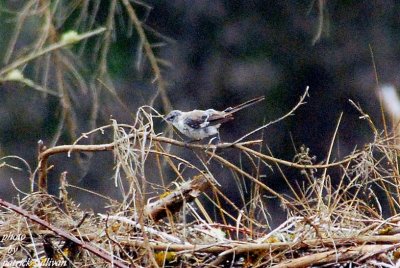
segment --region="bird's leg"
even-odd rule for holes
[[[221,143],[221,140],[219,132],[218,132],[215,137],[211,138],[208,143],[209,145],[213,144],[211,145],[217,145]]]
[[[208,143],[208,145],[217,145],[219,142],[219,138],[218,137],[214,137],[210,139]]]
[[[208,148],[207,148],[208,150],[211,145],[215,145],[214,146],[212,149],[212,153],[207,162],[206,163],[208,164],[214,156],[217,150],[217,146],[220,142],[220,138],[219,131],[218,133],[215,137],[211,138],[209,142],[208,143]]]
[[[221,142],[220,134],[218,131],[217,136],[217,140],[216,138],[217,144],[216,142],[217,145],[223,142]]]
[[[218,132],[215,137],[211,138],[208,143],[208,146],[212,145],[216,146],[213,148],[213,152],[214,154],[217,149],[217,145],[221,143],[220,135],[219,132]]]

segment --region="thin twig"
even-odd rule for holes
[[[0,75],[3,75],[30,61],[31,61],[45,54],[72,44],[70,41],[66,41],[62,40],[45,48],[39,51],[35,52],[32,53],[18,60],[17,60],[1,69],[0,71]],[[75,41],[74,39],[74,43],[91,37],[99,34],[105,31],[107,29],[103,27],[101,27],[97,29],[89,32],[77,35]]]
[[[296,110],[305,103],[304,101],[307,96],[308,96],[309,86],[307,86],[305,91],[302,96],[301,96],[299,101],[288,113],[281,117],[255,129],[256,130],[251,131],[235,141],[231,144],[236,144],[240,142],[251,135],[260,131],[270,126],[271,125],[283,120],[288,117],[293,115]]]
[[[135,26],[138,34],[143,45],[148,59],[155,75],[154,81],[157,81],[158,87],[157,94],[153,98],[151,104],[153,103],[155,98],[160,94],[163,105],[164,110],[169,111],[172,107],[166,92],[166,86],[160,69],[158,65],[158,61],[155,55],[148,39],[143,29],[142,24],[137,16],[135,11],[132,6],[129,0],[121,0],[123,3],[131,20]]]

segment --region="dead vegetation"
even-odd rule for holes
[[[143,24],[136,12],[135,5],[127,0],[110,0],[104,27],[95,28],[99,6],[88,1],[56,1],[60,6],[53,8],[50,1],[25,1],[16,19],[17,23],[0,70],[0,83],[20,83],[42,94],[57,98],[61,111],[59,123],[49,145],[39,141],[37,168],[33,169],[22,159],[15,156],[1,157],[0,168],[18,168],[9,159],[19,159],[30,173],[31,192],[27,193],[20,192],[15,205],[0,198],[0,262],[3,267],[15,267],[19,262],[35,268],[40,262],[52,267],[239,267],[287,267],[328,266],[349,263],[353,266],[384,267],[398,267],[400,239],[399,230],[399,174],[398,161],[399,137],[386,131],[380,132],[366,113],[354,103],[362,118],[370,124],[374,140],[341,160],[331,161],[336,134],[331,140],[331,149],[323,162],[315,158],[306,147],[301,147],[291,161],[275,158],[264,143],[262,134],[272,124],[291,116],[304,102],[308,89],[294,108],[281,118],[252,130],[234,142],[215,145],[193,143],[189,144],[154,130],[154,120],[161,120],[159,114],[150,107],[159,96],[164,110],[171,109],[161,69],[169,63],[156,57],[155,49],[164,44],[165,38]],[[135,29],[139,37],[139,50],[149,66],[156,89],[149,106],[139,107],[132,125],[118,123],[114,119],[111,124],[99,128],[95,124],[100,105],[100,91],[104,90],[123,107],[108,73],[107,58],[115,27],[116,16],[122,9],[129,19],[125,27]],[[114,186],[120,190],[122,198],[115,200],[104,195],[109,209],[103,215],[82,210],[69,195],[70,189],[76,186],[70,184],[67,171],[59,174],[60,191],[58,197],[47,194],[47,185],[52,166],[51,157],[60,154],[76,155],[81,152],[97,153],[107,151],[114,156]],[[19,51],[16,45],[27,19],[38,15],[43,21],[43,28],[26,49]],[[90,131],[78,137],[77,120],[79,97],[89,93],[91,102],[90,115],[86,121]],[[228,171],[230,182],[240,191],[240,203],[232,200],[220,188],[222,169]],[[268,224],[277,217],[267,209],[270,198],[278,199],[287,218],[274,229]],[[272,170],[280,175],[291,192],[280,193],[269,187],[265,170]],[[78,59],[88,50],[87,38],[95,38],[90,51],[99,57],[90,62],[96,69],[88,71]],[[68,19],[67,14],[77,13],[76,20],[72,23],[79,32],[62,33],[58,31]],[[282,166],[295,169],[305,183],[297,184],[297,178],[287,178]],[[75,143],[56,146],[61,135],[66,129]],[[244,165],[225,156],[228,149],[251,164]],[[113,138],[104,143],[93,144],[94,138],[109,133]],[[198,161],[194,162],[179,153],[186,150],[194,153]],[[150,43],[148,33],[161,40],[159,44]],[[31,65],[35,67],[35,76],[24,70]],[[156,196],[149,193],[156,191],[164,193]],[[69,48],[79,44],[73,53]],[[149,174],[158,174],[157,178],[150,178]],[[137,65],[144,65],[142,56]],[[91,74],[83,76],[83,69]]]
[[[125,267],[131,266],[228,267],[303,267],[350,263],[354,266],[394,267],[398,264],[399,228],[399,218],[398,166],[397,162],[398,140],[395,136],[382,135],[374,128],[375,140],[340,161],[329,163],[330,155],[326,157],[327,161],[318,164],[307,148],[301,147],[293,162],[277,159],[266,153],[260,139],[214,145],[206,144],[187,144],[154,132],[153,119],[158,117],[148,106],[138,110],[134,126],[119,124],[114,120],[111,124],[86,133],[72,145],[43,148],[39,151],[37,174],[31,175],[42,180],[40,191],[26,194],[17,207],[1,199],[0,205],[7,209],[1,213],[2,261],[41,260],[64,260],[78,267],[91,265]],[[69,186],[67,173],[60,175],[60,196],[56,197],[46,194],[46,182],[52,155],[63,153],[70,154],[83,151],[111,151],[114,155],[115,185],[120,188],[123,199],[112,200],[107,214],[94,214],[80,209],[68,196]],[[250,201],[240,206],[231,201],[219,188],[218,169],[208,169],[213,161],[219,163],[221,168],[230,170],[233,179],[251,180],[251,189],[243,190],[243,195],[251,193]],[[291,190],[290,194],[281,194],[268,187],[268,179],[259,171],[265,168],[279,171],[282,164],[298,170],[298,175],[307,178],[301,187],[281,174]],[[266,195],[278,198],[288,218],[272,231],[268,224],[274,216],[268,213]],[[165,189],[165,180],[155,184],[147,180],[148,162],[155,159],[161,176],[175,182]],[[110,144],[80,145],[81,140],[111,130],[114,138]],[[226,159],[223,150],[234,150],[248,158],[253,165],[246,168]],[[171,145],[195,152],[203,165],[197,166],[170,150]],[[151,198],[148,193],[156,187],[166,190],[164,194]],[[341,178],[331,178],[330,169],[340,169]],[[198,174],[192,178],[186,176],[188,168]],[[392,217],[384,218],[382,210],[390,210]],[[213,204],[214,208],[205,207],[204,201]],[[209,212],[214,210],[218,213],[218,220]],[[9,252],[12,248],[18,249],[14,255]],[[19,235],[21,239],[14,238],[6,236]],[[306,93],[298,104],[303,103]],[[7,167],[5,159],[2,166]],[[364,113],[363,118],[370,120]]]

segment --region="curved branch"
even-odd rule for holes
[[[356,153],[340,161],[326,164],[311,165],[309,164],[301,164],[284,160],[270,156],[264,154],[246,147],[246,145],[252,145],[261,142],[261,140],[250,141],[238,143],[235,142],[231,143],[223,143],[215,145],[205,144],[190,144],[161,136],[151,135],[146,135],[142,133],[132,133],[123,138],[107,144],[89,145],[79,145],[75,144],[71,145],[61,145],[46,149],[46,148],[39,150],[38,162],[39,178],[39,188],[43,190],[46,188],[47,172],[47,160],[52,155],[61,153],[80,152],[112,151],[116,145],[123,140],[134,138],[144,138],[162,143],[165,143],[186,148],[200,150],[213,150],[231,148],[235,148],[248,153],[265,160],[281,164],[290,167],[301,169],[318,169],[332,167],[347,163],[360,156],[361,153]]]

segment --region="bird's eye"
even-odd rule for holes
[[[177,115],[170,115],[166,117],[165,120],[169,121],[173,121],[176,116]]]
[[[169,113],[165,118],[166,121],[173,122],[176,120],[177,120],[177,119],[180,115],[179,111],[173,111]]]

